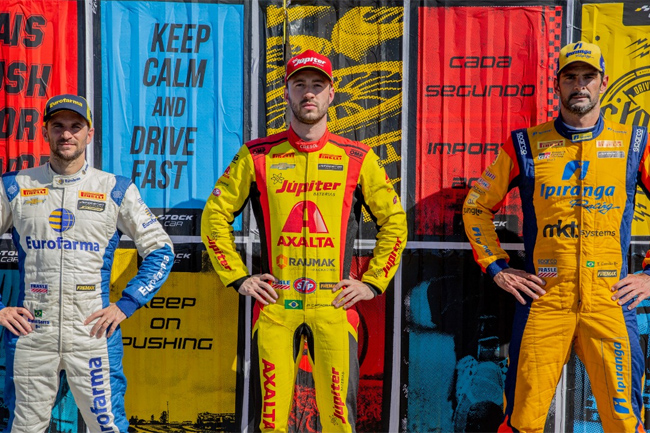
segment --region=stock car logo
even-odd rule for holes
[[[50,214],[49,219],[49,223],[52,229],[56,232],[60,233],[68,230],[74,226],[75,222],[75,217],[73,213],[68,210],[63,208],[60,208],[55,210]]]
[[[293,284],[294,289],[298,292],[302,294],[309,294],[315,291],[317,286],[315,281],[311,279],[303,277],[295,280]]]

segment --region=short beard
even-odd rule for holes
[[[57,149],[52,152],[51,152],[53,157],[54,156],[58,159],[64,162],[71,162],[75,160],[81,156],[85,151],[85,149],[78,149],[71,155],[66,155]]]
[[[571,94],[566,101],[564,100],[561,101],[563,106],[571,113],[577,115],[584,115],[588,113],[593,110],[596,106],[598,102],[597,98],[593,100],[591,98],[588,104],[584,106],[580,106],[576,104],[571,105],[568,101],[570,101],[572,97],[577,95],[580,93]]]
[[[300,104],[305,101],[300,102],[295,109],[293,102],[289,99],[289,106],[292,112],[292,116],[302,123],[310,125],[316,124],[321,121],[321,119],[327,115],[327,109],[323,114],[316,118],[307,118],[301,115],[300,114]]]

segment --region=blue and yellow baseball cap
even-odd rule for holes
[[[557,63],[557,75],[559,75],[562,69],[568,65],[575,62],[583,62],[592,66],[600,72],[605,73],[605,63],[600,49],[597,45],[581,41],[580,41],[566,45],[561,49]]]
[[[87,120],[90,129],[92,126],[92,114],[85,98],[81,96],[69,94],[62,94],[51,98],[47,101],[43,118],[44,125],[51,117],[55,113],[64,110],[68,110],[77,113]]]

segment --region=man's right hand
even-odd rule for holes
[[[534,300],[547,293],[541,286],[546,285],[545,281],[537,276],[518,269],[508,268],[501,271],[494,276],[494,282],[507,292],[512,294],[524,306],[526,302],[520,293],[524,293]]]
[[[277,282],[276,278],[270,274],[267,273],[263,274],[259,274],[253,275],[244,281],[238,290],[239,293],[246,296],[251,296],[264,305],[268,305],[270,303],[275,303],[278,298],[278,295],[269,282]]]
[[[25,317],[29,318],[30,320],[34,320],[34,317],[30,311],[22,307],[6,307],[0,310],[0,325],[4,327],[17,336],[26,335],[33,331],[33,329],[31,325]]]

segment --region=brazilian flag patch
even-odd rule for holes
[[[285,300],[285,309],[292,310],[302,310],[303,308],[303,301],[301,300]]]

